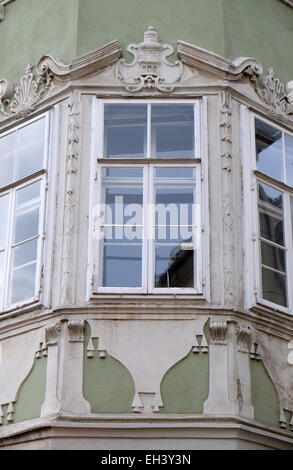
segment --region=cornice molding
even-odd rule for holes
[[[138,44],[130,44],[127,49],[135,57],[129,64],[121,57],[122,51],[119,42],[115,40],[77,58],[69,66],[49,55],[44,55],[37,64],[35,76],[33,67],[27,66],[19,86],[15,87],[10,80],[0,79],[0,121],[15,117],[23,117],[35,110],[40,102],[44,104],[49,97],[51,103],[54,96],[70,87],[83,85],[82,79],[86,79],[85,85],[103,93],[122,96],[145,94],[157,96],[178,93],[187,95],[203,88],[229,86],[239,90],[242,96],[247,98],[252,105],[262,106],[268,115],[284,123],[292,123],[293,107],[293,80],[287,83],[286,88],[275,76],[273,70],[269,69],[268,75],[263,75],[263,67],[257,59],[250,57],[240,57],[232,61],[206,50],[182,41],[177,42],[177,54],[180,59],[172,63],[167,59],[173,51],[171,45],[159,43],[158,33],[151,26],[144,32],[144,41]]]
[[[61,83],[67,82],[75,79],[79,79],[94,73],[98,73],[107,66],[112,65],[118,61],[122,54],[122,50],[118,41],[114,40],[106,44],[77,58],[69,65],[64,64],[56,58],[50,55],[44,55],[39,61],[37,65],[37,72],[41,75],[50,71],[54,76],[54,82]]]

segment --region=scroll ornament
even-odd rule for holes
[[[48,67],[39,63],[38,70],[38,78],[36,79],[34,75],[33,68],[31,65],[27,65],[24,75],[21,77],[19,86],[15,86],[10,80],[2,79],[0,81],[0,120],[10,116],[23,117],[27,115],[34,110],[37,104],[48,89],[53,78],[53,74]]]

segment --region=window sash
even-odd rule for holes
[[[252,234],[253,239],[257,242],[255,252],[255,271],[256,275],[255,282],[256,289],[255,291],[257,303],[274,309],[288,313],[292,312],[293,304],[293,294],[292,290],[293,280],[293,229],[290,212],[290,198],[293,194],[293,188],[286,185],[286,166],[284,148],[284,135],[291,134],[278,126],[261,117],[255,115],[251,112],[251,150],[252,160],[251,167],[252,173],[253,207],[254,230],[256,231],[256,237]],[[257,159],[255,139],[255,119],[262,121],[266,124],[282,132],[282,138],[283,154],[282,163],[284,175],[284,181],[279,181],[259,171],[257,167]],[[285,273],[280,272],[284,276],[286,276],[287,306],[282,305],[271,301],[264,298],[263,291],[262,268],[269,269],[271,268],[262,264],[261,247],[262,241],[283,250],[285,258]],[[266,205],[263,200],[259,204],[258,189],[258,183],[262,183],[282,193],[283,197],[283,218],[284,246],[279,245],[261,237],[259,222],[259,211],[260,205]],[[274,272],[279,273],[279,271],[271,269]]]
[[[18,180],[14,180],[5,187],[0,188],[0,196],[8,194],[10,199],[9,204],[6,242],[3,250],[4,256],[3,291],[0,295],[0,312],[7,312],[14,309],[31,304],[39,300],[41,281],[41,272],[44,232],[45,212],[45,206],[47,179],[46,171],[48,158],[49,134],[49,113],[46,113],[18,126],[14,129],[2,134],[4,136],[12,132],[17,132],[23,128],[41,119],[44,119],[44,134],[42,135],[43,145],[43,149],[42,168],[31,174],[29,174]],[[13,253],[18,248],[32,240],[37,240],[37,247],[34,259],[24,264],[23,267],[35,264],[34,281],[34,292],[31,296],[14,302],[10,301],[12,285],[12,276],[14,272],[21,268],[21,266],[13,267]],[[33,211],[34,207],[38,209],[38,228],[37,233],[27,239],[18,241],[13,240],[16,221],[16,199],[18,191],[40,181],[40,191],[37,200],[33,199],[30,202],[34,201],[29,209],[28,204],[23,204],[23,214]],[[34,139],[35,142],[40,139]]]
[[[97,255],[95,266],[95,272],[94,293],[173,293],[171,294],[180,293],[201,293],[202,284],[201,280],[202,276],[202,270],[201,233],[200,220],[196,221],[196,227],[198,242],[198,246],[193,255],[196,262],[194,260],[194,279],[198,284],[194,287],[155,287],[155,241],[153,235],[148,232],[154,230],[154,213],[150,209],[155,202],[154,197],[154,180],[153,175],[156,168],[175,168],[179,167],[180,163],[166,164],[153,164],[147,163],[134,165],[129,163],[113,163],[108,161],[99,165],[97,169],[96,184],[97,193],[96,200],[98,204],[104,203],[103,187],[101,183],[102,179],[102,170],[105,168],[143,168],[143,197],[144,195],[143,214],[142,267],[142,287],[107,287],[100,285],[103,278],[103,245],[104,239],[97,240],[94,251]],[[199,208],[201,207],[200,194],[200,165],[195,163],[181,165],[185,168],[195,168],[195,201]],[[196,216],[200,218],[200,211]],[[193,243],[196,244],[196,239]]]

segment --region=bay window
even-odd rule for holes
[[[47,115],[35,119],[1,135],[0,140],[0,164],[1,168],[0,183],[0,311],[6,310],[33,301],[37,299],[40,282],[40,258],[43,229],[44,198],[45,182],[47,127]]]
[[[201,237],[201,180],[199,124],[199,103],[188,101],[164,102],[139,100],[114,102],[98,100],[94,112],[96,117],[94,121],[95,135],[93,153],[95,181],[92,200],[93,252],[93,292],[147,292],[200,293],[202,288]]]

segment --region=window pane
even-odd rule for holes
[[[257,163],[257,170],[280,181],[284,181],[283,168],[282,132],[256,119],[255,122],[255,131]]]
[[[129,244],[104,245],[103,287],[141,287],[142,283],[142,245],[138,243],[138,244],[131,243]]]
[[[151,111],[152,129],[151,127],[153,147],[152,157],[160,158],[191,158],[195,156],[194,141],[194,105],[163,105],[152,105]]]
[[[39,227],[39,218],[40,196],[40,181],[38,181],[17,191],[16,200],[15,220],[14,235],[14,239],[13,243],[18,243],[27,239],[34,237],[38,235]]]
[[[14,248],[13,249],[13,267],[18,267],[26,264],[36,260],[37,256],[38,239],[35,239],[28,242],[22,244]]]
[[[195,168],[186,168],[177,167],[173,168],[155,168],[155,196],[156,212],[155,225],[192,225],[195,214]]]
[[[12,270],[11,295],[11,304],[28,299],[34,296],[35,290],[36,263],[32,263],[23,267]]]
[[[186,249],[183,244],[183,248],[179,245],[165,245],[161,244],[156,246],[156,255],[155,278],[155,287],[168,288],[185,287],[194,288],[194,250]]]
[[[147,105],[128,105],[110,104],[105,106],[104,117],[104,156],[110,158],[142,158],[146,156],[147,128]]]
[[[289,136],[290,135],[285,135],[285,145],[286,165],[286,176],[287,182],[286,180],[287,185],[292,186],[293,188],[293,137]]]
[[[282,306],[287,307],[286,279],[286,276],[280,273],[264,268],[262,268],[262,278],[263,298],[267,300]]]
[[[0,250],[4,249],[6,244],[7,234],[9,222],[9,216],[8,218],[9,210],[9,204],[10,198],[8,194],[5,195],[1,197],[0,198],[0,246]]]
[[[139,225],[143,223],[143,168],[118,168],[108,169],[104,168],[102,174],[102,181],[104,196],[104,200],[106,207],[105,213],[106,211],[105,224],[120,224],[124,225],[126,224]]]
[[[283,215],[283,197],[282,193],[264,184],[259,183],[259,213],[260,235],[261,237],[271,241],[279,245],[284,246],[284,238]]]
[[[0,176],[0,187],[3,187],[9,184],[13,181],[13,174],[15,154],[16,136],[16,132],[11,133],[5,136],[0,139],[0,169],[1,167]]]
[[[284,238],[283,225],[283,221],[272,216],[267,213],[260,212],[259,216],[260,224],[260,236],[275,243],[279,245],[284,246]]]
[[[281,249],[264,242],[261,242],[261,252],[262,264],[275,269],[279,271],[286,272],[285,261],[285,254],[284,250]]]
[[[45,119],[40,119],[22,128],[18,132],[18,140],[17,171],[16,178],[20,179],[33,173],[43,168],[44,152]]]
[[[266,202],[266,203],[279,208],[282,209],[283,205],[283,196],[281,192],[269,186],[262,183],[259,183],[259,199],[262,201]]]

